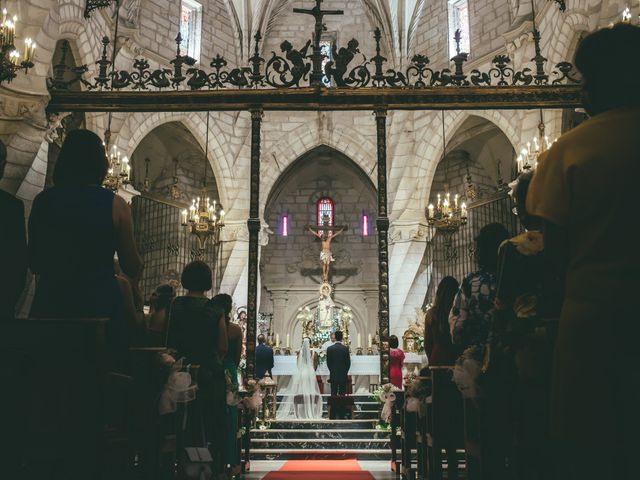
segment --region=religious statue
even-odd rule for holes
[[[341,47],[338,52],[334,43],[332,46],[332,59],[327,64],[325,68],[326,73],[334,79],[337,86],[344,86],[346,85],[343,77],[347,71],[349,63],[352,61],[356,53],[360,53],[358,48],[359,44],[356,39],[352,39],[347,43],[347,48]]]
[[[327,221],[323,220],[324,224],[318,227],[314,230],[311,226],[307,226],[307,229],[315,236],[321,240],[322,246],[320,254],[320,259],[322,267],[322,282],[328,284],[330,267],[331,262],[335,261],[331,251],[331,241],[345,230],[346,230],[346,226],[337,227],[329,227]],[[339,229],[334,232],[334,228]]]
[[[281,43],[281,51],[285,54],[286,58],[291,64],[292,85],[297,85],[300,79],[302,79],[309,71],[312,65],[304,62],[311,43],[310,39],[300,51],[294,49],[291,43],[286,40]]]
[[[335,304],[331,297],[332,289],[330,285],[326,282],[322,284],[320,291],[320,298],[318,302],[318,308],[317,306],[318,314],[319,326],[324,329],[333,327],[333,312]]]

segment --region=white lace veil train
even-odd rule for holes
[[[322,418],[322,399],[317,382],[309,339],[305,337],[297,359],[297,372],[291,379],[288,390],[284,394],[282,401],[277,410],[276,419],[317,419]]]

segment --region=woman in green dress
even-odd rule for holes
[[[240,473],[240,450],[238,446],[238,407],[230,401],[232,397],[229,393],[238,391],[238,367],[241,359],[243,335],[240,326],[230,322],[230,316],[232,308],[232,298],[227,294],[218,294],[210,301],[216,308],[221,309],[224,313],[228,338],[228,345],[227,352],[223,359],[222,363],[225,373],[228,394],[227,409],[227,433],[225,462],[229,467],[229,472],[232,477]]]
[[[226,412],[226,386],[222,360],[227,352],[228,346],[226,319],[224,312],[220,307],[212,303],[204,294],[212,288],[212,271],[203,261],[193,261],[184,268],[180,282],[187,291],[186,295],[178,297],[174,300],[171,308],[167,339],[167,345],[176,350],[178,358],[185,357],[188,364],[199,364],[197,401],[189,403],[190,417],[202,421],[202,426],[193,423],[187,428],[188,442],[195,446],[202,441],[202,432],[204,428],[205,439],[211,452],[218,473],[222,473],[226,464],[225,451],[225,433],[227,426],[224,416]]]

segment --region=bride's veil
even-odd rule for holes
[[[322,399],[317,382],[309,339],[305,337],[297,359],[297,373],[291,378],[289,389],[285,393],[277,411],[276,418],[281,419],[318,419],[322,417]]]

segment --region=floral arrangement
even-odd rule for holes
[[[431,393],[431,387],[430,382],[416,377],[413,377],[410,381],[406,383],[405,393],[406,395],[405,407],[408,412],[417,412],[421,411],[423,405],[424,405],[427,398]]]
[[[402,390],[389,383],[380,386],[372,392],[371,396],[378,402],[384,405],[381,414],[382,421],[385,423],[389,422],[393,405],[396,397],[395,393]]]
[[[316,353],[318,362],[318,366],[319,366],[325,363],[327,354],[326,350],[322,349],[315,349]]]
[[[456,362],[453,373],[453,379],[464,398],[476,398],[479,393],[477,382],[478,377],[482,374],[483,369],[482,364],[484,353],[484,349],[476,345],[466,349]]]
[[[310,344],[313,345],[321,345],[330,340],[330,336],[331,332],[327,331],[315,331],[310,338]]]

